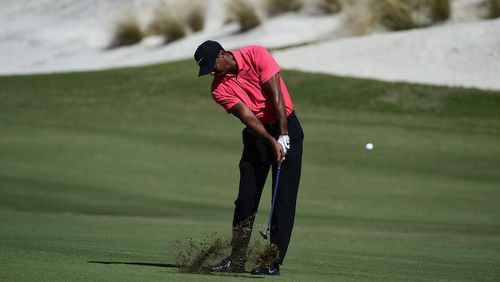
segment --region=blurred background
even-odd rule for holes
[[[496,89],[500,89],[500,57],[499,28],[500,3],[496,0],[385,0],[381,1],[365,0],[356,1],[340,0],[279,1],[275,0],[204,0],[189,1],[159,0],[61,0],[3,0],[0,4],[0,74],[40,73],[103,69],[124,66],[143,65],[189,58],[198,45],[208,39],[219,40],[227,50],[251,44],[273,48],[282,67],[334,74],[392,80]]]

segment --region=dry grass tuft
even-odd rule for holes
[[[451,13],[451,11],[450,0],[430,0],[431,10],[431,18],[433,22],[437,22],[446,20],[450,17]]]
[[[371,0],[343,0],[342,5],[345,12],[344,16],[346,24],[351,34],[356,35],[363,35],[367,34],[372,33],[375,28],[377,24],[377,19],[375,14],[371,9]]]
[[[236,21],[240,26],[240,31],[243,32],[247,31],[260,25],[261,21],[258,16],[256,12],[254,7],[248,2],[244,0],[232,0],[227,3],[228,21]]]
[[[344,0],[343,7],[345,4],[346,10],[346,19],[348,24],[351,28],[353,34],[358,35],[370,33],[375,29],[379,27],[383,27],[387,29],[396,31],[428,26],[447,19],[450,17],[450,4],[449,0]]]
[[[131,12],[126,12],[123,17],[123,18],[118,21],[115,28],[113,39],[108,48],[115,48],[123,46],[132,45],[137,43],[141,41],[143,37],[143,34],[141,30],[140,24],[138,20],[136,15]]]
[[[377,19],[382,25],[392,30],[405,30],[414,28],[418,26],[414,19],[412,15],[414,8],[411,1],[393,0],[380,0],[378,4],[372,3]]]
[[[165,38],[165,43],[169,43],[185,37],[187,33],[183,22],[179,15],[178,11],[175,7],[166,5],[164,2],[161,2],[159,6],[155,11],[152,22],[148,25],[148,34],[152,34],[161,35]]]
[[[117,22],[115,34],[109,48],[114,48],[127,45],[131,45],[140,42],[144,36],[155,35],[160,35],[164,37],[166,43],[172,42],[187,36],[187,26],[194,32],[200,31],[204,28],[205,18],[205,7],[202,0],[189,1],[189,6],[174,5],[171,2],[161,1],[154,11],[152,19],[145,31],[141,30],[141,26],[136,15],[131,11],[126,12],[121,20]]]
[[[302,9],[303,8],[303,4],[301,0],[265,0],[264,4],[264,8],[266,12],[269,16],[275,16],[283,13],[290,12],[296,12]]]
[[[186,17],[186,21],[189,26],[193,32],[195,32],[203,30],[205,22],[205,8],[204,3],[200,0],[198,1],[192,1],[191,7]]]
[[[333,14],[337,13],[341,11],[341,5],[339,1],[340,0],[318,0],[317,5],[320,10],[324,13],[327,14]]]
[[[500,0],[490,0],[488,1],[488,5],[490,16],[490,18],[496,18],[500,17]]]

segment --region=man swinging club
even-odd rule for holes
[[[248,46],[235,51],[225,51],[219,43],[214,41],[206,41],[197,48],[194,57],[199,67],[199,76],[210,74],[214,76],[211,89],[213,99],[227,111],[241,120],[246,126],[242,133],[244,148],[239,165],[240,173],[239,191],[234,210],[232,248],[231,255],[219,263],[211,267],[212,271],[225,272],[245,272],[246,254],[254,219],[269,170],[273,167],[273,182],[278,163],[282,160],[277,192],[270,227],[270,241],[277,246],[279,251],[271,264],[255,266],[251,274],[264,275],[280,275],[279,268],[285,257],[290,240],[294,221],[297,195],[301,171],[303,132],[300,124],[295,114],[293,104],[285,84],[280,75],[280,69],[273,57],[265,48],[258,46]]]

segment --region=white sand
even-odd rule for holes
[[[402,32],[379,34],[356,38],[347,38],[276,52],[275,56],[283,68],[291,68],[305,71],[326,73],[339,75],[372,78],[390,81],[403,81],[419,83],[483,88],[488,89],[500,89],[500,20],[494,20],[450,25]]]
[[[188,58],[192,57],[197,46],[207,39],[217,39],[224,47],[229,49],[251,44],[262,45],[268,47],[284,46],[323,38],[340,27],[339,17],[295,15],[290,14],[268,20],[262,26],[245,33],[237,33],[239,27],[235,24],[225,25],[224,0],[208,0],[208,4],[206,28],[201,32],[192,33],[187,37],[167,45],[158,37],[148,37],[139,44],[106,51],[106,47],[111,41],[114,24],[126,11],[133,10],[138,14],[139,20],[145,24],[153,13],[153,8],[157,7],[158,0],[22,0],[2,0],[0,6],[0,74],[19,74],[101,69],[125,66],[143,65]]]
[[[126,66],[144,65],[181,59],[190,58],[198,45],[208,39],[217,40],[227,49],[256,44],[268,47],[277,47],[319,40],[323,42],[302,47],[274,52],[278,61],[284,68],[293,68],[307,71],[399,81],[493,89],[500,89],[500,20],[491,21],[475,21],[480,10],[475,10],[481,0],[453,0],[454,15],[444,26],[394,33],[377,34],[364,37],[346,38],[340,16],[328,16],[312,15],[307,13],[289,14],[266,20],[260,27],[245,33],[237,33],[238,28],[236,24],[225,25],[224,0],[207,0],[207,22],[204,30],[165,46],[160,37],[148,37],[137,45],[109,50],[105,48],[111,40],[114,23],[128,10],[134,10],[143,24],[147,23],[158,0],[1,0],[0,7],[0,75],[59,72],[102,69]]]

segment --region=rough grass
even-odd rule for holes
[[[143,37],[143,33],[140,26],[139,22],[135,14],[131,12],[126,12],[121,19],[117,21],[112,40],[108,48],[115,48],[123,46],[132,45],[137,43],[141,41]]]
[[[226,6],[228,13],[228,17],[227,22],[236,22],[239,24],[241,33],[254,28],[260,25],[261,21],[258,16],[255,9],[252,4],[245,0],[234,0],[232,1],[228,1]]]
[[[490,13],[490,17],[492,18],[496,18],[500,17],[500,0],[489,0],[488,2],[488,6]]]
[[[245,281],[245,278],[179,273],[175,261],[175,243],[189,237],[198,240],[216,232],[226,239],[231,235],[232,212],[237,191],[242,125],[213,102],[208,91],[211,79],[196,77],[196,64],[190,60],[168,64],[95,72],[26,76],[0,77],[0,281]],[[294,232],[280,279],[287,281],[500,281],[500,247],[500,142],[500,92],[383,82],[283,70],[283,76],[294,99],[296,110],[305,132],[303,168]],[[269,181],[263,194],[252,239],[261,240],[255,232],[265,229],[271,195]],[[376,145],[374,150],[366,152],[363,145],[370,141]]]
[[[341,4],[339,0],[318,0],[317,2],[317,6],[319,9],[321,11],[326,14],[334,14],[340,12],[342,7],[341,8]]]
[[[301,0],[264,0],[263,5],[264,9],[269,16],[277,16],[277,15],[289,12],[295,12],[299,11],[303,8],[303,4]]]
[[[373,13],[369,4],[369,0],[360,0],[356,1],[350,0],[344,0],[342,3],[343,11],[345,11],[344,15],[344,20],[347,28],[351,34],[356,35],[362,35],[372,33],[376,26],[377,20]]]
[[[200,1],[190,1],[190,8],[188,9],[188,13],[186,17],[186,22],[193,32],[197,32],[203,30],[205,22],[205,10],[206,8],[203,1],[199,0]]]
[[[434,0],[430,2],[431,8],[430,7],[431,10],[430,15],[433,22],[438,22],[447,20],[450,17],[451,13],[451,9],[450,0]]]
[[[414,28],[418,26],[418,25],[412,15],[414,8],[411,1],[399,0],[381,0],[372,2],[372,7],[371,11],[375,12],[375,18],[384,26],[392,30],[404,30]]]
[[[346,21],[355,35],[371,33],[378,28],[382,27],[386,29],[397,31],[410,29],[428,26],[445,20],[450,17],[451,10],[449,0],[361,0],[357,1],[349,0],[342,1],[346,7]]]
[[[157,8],[155,9],[152,21],[148,24],[148,33],[153,34],[160,35],[164,37],[165,43],[169,43],[181,39],[187,35],[186,27],[181,14],[178,7],[173,5],[168,5],[164,2],[160,2]]]

